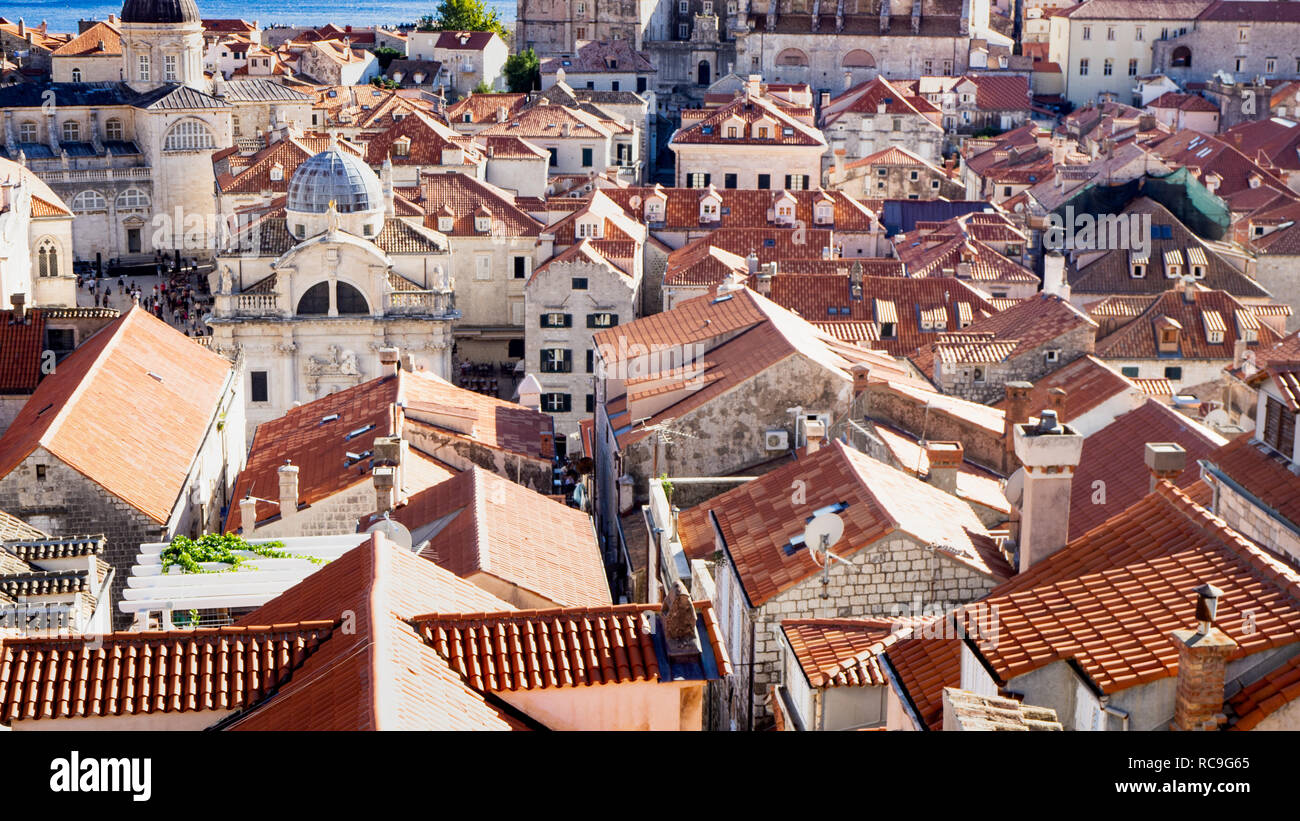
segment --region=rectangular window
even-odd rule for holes
[[[1265,73],[1270,74],[1275,73],[1277,61],[1275,57],[1266,58],[1265,65]]]
[[[617,314],[609,312],[602,312],[587,315],[587,327],[597,329],[610,328],[618,325],[618,318]]]
[[[150,59],[148,55],[139,55],[138,60],[138,80],[143,81],[150,81]]]
[[[1138,68],[1138,59],[1130,59],[1128,65],[1128,76],[1137,76]]]
[[[554,348],[541,350],[541,372],[546,373],[568,373],[572,371],[571,356],[571,351],[567,349]]]
[[[585,277],[573,277],[571,280],[571,290],[588,290],[588,279]]]
[[[1292,412],[1281,403],[1271,397],[1266,397],[1266,403],[1262,436],[1263,442],[1290,459],[1294,452],[1296,414]]]
[[[1082,26],[1082,35],[1081,39],[1086,41],[1091,39],[1091,26]]]
[[[586,413],[594,413],[595,407],[595,394],[589,392],[586,396]]]
[[[594,349],[587,349],[586,354],[586,373],[594,373]]]
[[[547,412],[554,413],[562,413],[571,411],[571,395],[566,393],[545,393],[541,395],[542,409]]]
[[[1113,60],[1109,58],[1104,60],[1103,69],[1103,76],[1113,76]]]
[[[251,380],[250,401],[255,402],[265,402],[269,401],[268,381],[268,373],[265,371],[252,371],[250,374]]]
[[[1121,369],[1121,372],[1124,377],[1131,378],[1138,378],[1139,374],[1139,368],[1135,366],[1126,366]]]
[[[479,255],[476,258],[475,279],[480,280],[492,280],[491,261],[491,257],[487,255]]]
[[[1087,76],[1089,68],[1089,58],[1081,58],[1079,64],[1079,76]]]
[[[524,256],[517,256],[513,258],[513,275],[515,279],[523,279],[527,277],[528,258]]]
[[[1144,30],[1142,26],[1137,26],[1135,30],[1135,40],[1140,41],[1144,41]]]
[[[589,148],[582,148],[582,165],[584,168],[593,166],[593,149]]]
[[[553,312],[541,314],[540,326],[544,328],[567,328],[572,326],[572,314]]]
[[[1116,31],[1115,27],[1108,27],[1107,34],[1107,41],[1114,41],[1116,38]]]
[[[737,174],[733,173],[728,173],[724,175],[724,187],[727,189],[736,189],[738,183]]]
[[[43,465],[36,465],[36,479],[39,481],[45,481],[47,476],[47,466]]]
[[[757,188],[761,190],[767,190],[771,188],[771,178],[770,174],[759,174],[757,177]]]
[[[689,28],[688,24],[683,23],[678,25],[678,37],[683,40],[688,39],[689,35]]]
[[[554,147],[550,147],[548,150],[550,155],[549,160],[549,167],[556,167],[558,164],[558,148]]]
[[[164,81],[169,82],[174,82],[177,78],[177,57],[174,55],[164,55]]]
[[[1164,378],[1176,381],[1181,380],[1182,376],[1182,369],[1178,366],[1169,366],[1164,369]]]

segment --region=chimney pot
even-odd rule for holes
[[[240,501],[240,515],[241,529],[243,534],[246,538],[252,534],[256,527],[257,514],[256,509],[257,501],[250,496],[245,498]]]
[[[1059,423],[1051,409],[1042,411],[1039,423],[1035,425],[1021,423],[1013,426],[1015,455],[1023,466],[1023,489],[1020,515],[1019,568],[1023,573],[1036,563],[1060,550],[1068,543],[1069,509],[1073,471],[1079,465],[1084,438],[1073,429]]]
[[[1224,591],[1205,583],[1196,589],[1197,603],[1195,614],[1197,630],[1176,630],[1170,636],[1178,650],[1178,669],[1173,729],[1189,731],[1217,730],[1226,720],[1223,709],[1227,659],[1239,646],[1231,637],[1214,626],[1218,601]]]
[[[951,494],[956,494],[957,475],[964,459],[964,448],[960,442],[952,441],[929,442],[925,445],[929,467],[929,482],[937,488]]]
[[[285,464],[277,469],[279,480],[279,504],[281,520],[287,519],[296,514],[298,510],[299,488],[299,468],[286,460]]]
[[[1186,466],[1186,451],[1182,446],[1176,443],[1146,443],[1144,447],[1144,460],[1151,474],[1149,491],[1153,491],[1159,480],[1163,479],[1171,481],[1183,472]]]

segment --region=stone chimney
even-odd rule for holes
[[[1194,278],[1189,275],[1183,277],[1182,281],[1183,299],[1185,303],[1191,304],[1195,303],[1196,299],[1197,287]]]
[[[686,587],[681,580],[677,579],[665,597],[661,612],[667,654],[671,662],[689,663],[700,659],[702,650],[697,624],[697,614]]]
[[[20,293],[11,294],[11,303],[13,307],[13,322],[21,324],[25,324],[27,319],[25,303],[25,293]]]
[[[806,444],[806,451],[807,455],[811,455],[817,452],[826,439],[826,429],[824,424],[818,420],[807,420],[804,425]]]
[[[279,507],[281,520],[286,520],[298,513],[299,487],[299,468],[286,460],[285,464],[277,469],[279,480]]]
[[[1044,409],[1037,424],[1019,423],[1014,426],[1014,443],[1015,455],[1023,466],[1023,491],[1021,505],[1019,549],[1019,571],[1023,573],[1035,564],[1058,551],[1067,544],[1071,487],[1074,470],[1079,464],[1084,438],[1071,428],[1059,423],[1053,410]]]
[[[395,503],[396,479],[396,468],[391,466],[373,467],[372,478],[376,495],[375,511],[377,515],[381,515],[392,510]]]
[[[746,265],[748,274],[752,276],[758,272],[759,268],[759,259],[755,251],[752,248],[746,259]]]
[[[372,476],[376,492],[377,505],[376,509],[379,514],[391,510],[404,486],[404,461],[405,441],[399,436],[375,437],[372,446],[373,467]]]
[[[1240,369],[1245,361],[1245,356],[1248,349],[1248,343],[1244,337],[1239,336],[1234,340],[1233,359],[1233,369]]]
[[[257,514],[256,510],[257,500],[249,496],[239,501],[241,529],[245,538],[249,537],[254,531],[256,527]]]
[[[398,366],[401,371],[413,372],[416,370],[415,358],[413,353],[408,351],[400,354]]]
[[[392,346],[386,346],[379,349],[378,353],[381,366],[381,373],[385,372],[390,373],[394,372],[397,368],[399,360],[399,348]]]
[[[1179,656],[1174,719],[1170,729],[1190,731],[1217,730],[1226,720],[1223,710],[1226,660],[1239,646],[1232,638],[1215,627],[1218,601],[1224,592],[1206,583],[1197,589],[1196,629],[1175,630],[1170,636],[1178,651]]]
[[[1043,292],[1054,295],[1066,301],[1070,300],[1070,290],[1065,271],[1065,256],[1058,251],[1053,250],[1044,255],[1044,267]]]
[[[851,370],[853,379],[853,395],[855,399],[868,389],[870,372],[869,366],[860,363],[852,366]]]
[[[1003,441],[1004,445],[1003,472],[1006,476],[1013,472],[1016,466],[1014,448],[1014,430],[1015,426],[1028,420],[1029,404],[1029,397],[1033,384],[1025,381],[1006,382],[1005,391],[1007,406],[1004,416],[1004,428]]]
[[[1151,475],[1150,478],[1149,491],[1154,491],[1157,484],[1162,479],[1172,481],[1183,472],[1186,466],[1186,450],[1177,443],[1145,443],[1144,458]]]
[[[939,441],[926,444],[926,451],[929,464],[929,481],[934,487],[955,496],[957,487],[957,475],[964,458],[964,448],[960,442],[952,441]]]
[[[541,384],[533,374],[527,374],[521,382],[519,388],[519,403],[523,406],[530,409],[540,411],[540,406]]]
[[[1048,405],[1051,410],[1055,412],[1058,421],[1064,424],[1067,420],[1066,415],[1066,403],[1067,393],[1063,388],[1055,387],[1048,390]]]
[[[754,289],[760,294],[764,296],[770,296],[772,281],[775,274],[775,263],[771,263],[762,265],[758,274]]]

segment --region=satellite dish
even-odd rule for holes
[[[413,545],[412,535],[408,528],[398,522],[391,519],[388,512],[385,512],[383,518],[367,529],[365,533],[382,533],[386,538],[405,549],[411,550]]]
[[[828,512],[816,516],[807,526],[804,532],[804,543],[814,561],[821,567],[829,563],[823,556],[823,552],[829,554],[829,549],[842,538],[845,526],[842,518],[834,512]]]

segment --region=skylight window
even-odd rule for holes
[[[345,442],[374,429],[375,425],[372,423],[360,428],[354,430],[348,433],[345,438]]]
[[[332,414],[322,417],[321,424],[324,424],[329,422],[338,420],[341,416],[337,414]]]

